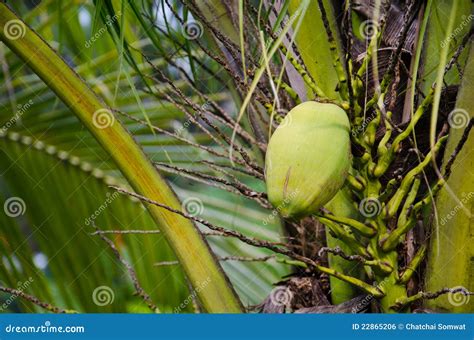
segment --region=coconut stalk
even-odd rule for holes
[[[30,28],[3,3],[0,3],[0,27],[4,28],[13,23],[23,32],[19,38],[13,39],[6,29],[0,30],[0,39],[42,79],[77,116],[114,160],[122,173],[136,192],[164,204],[177,210],[181,210],[181,204],[165,181],[158,173],[143,151],[116,118],[113,113],[87,85],[42,38]],[[208,282],[206,289],[196,289],[197,295],[207,311],[215,313],[234,313],[242,311],[241,304],[228,280],[203,237],[193,223],[183,217],[153,205],[147,205],[147,209],[165,236],[180,262],[193,287],[200,287],[203,282]]]

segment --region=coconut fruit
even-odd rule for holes
[[[284,217],[293,218],[301,218],[313,214],[333,198],[343,185],[350,167],[351,160],[349,131],[350,127],[346,112],[338,106],[333,104],[310,101],[298,105],[291,110],[282,121],[271,137],[268,145],[265,162],[265,176],[268,198],[277,211]]]

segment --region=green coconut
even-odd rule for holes
[[[271,137],[268,146],[265,163],[265,175],[268,198],[277,211],[284,217],[293,218],[300,218],[314,214],[323,206],[333,198],[343,185],[347,176],[351,164],[350,141],[350,125],[345,110],[334,104],[309,101],[298,105],[291,110],[282,121]]]

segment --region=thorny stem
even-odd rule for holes
[[[98,230],[92,233],[91,234],[91,235],[108,234],[159,234],[162,232],[159,230]]]
[[[279,46],[280,51],[284,55],[294,68],[300,75],[306,84],[313,92],[317,97],[323,99],[327,99],[327,97],[321,89],[317,85],[315,81],[305,68],[298,60],[287,48],[282,42]],[[267,23],[261,19],[260,23],[264,28],[267,33],[275,42],[277,38],[275,34]],[[256,13],[256,9],[249,3],[249,8]],[[297,47],[293,45],[292,48],[294,49]]]
[[[295,103],[295,104],[299,104],[301,103],[301,99],[300,99],[298,94],[297,93],[292,87],[282,80],[279,80],[276,76],[272,76],[273,80],[276,84],[276,88],[280,88],[286,92]]]
[[[215,109],[220,115],[215,114],[213,111],[200,109],[203,113],[207,113],[211,114],[214,118],[230,128],[233,128],[236,122],[230,115],[213,100],[209,97],[203,93],[196,87],[194,83],[189,77],[184,69],[169,58],[165,56],[165,59],[181,73],[187,81],[190,86],[197,94],[201,98],[207,103]],[[237,133],[246,141],[252,143],[257,144],[261,150],[265,150],[266,146],[262,144],[257,142],[254,137],[253,137],[239,126],[237,129]],[[147,56],[140,52],[149,65],[157,72],[157,68]],[[168,81],[170,79],[165,79]],[[193,107],[196,109],[196,106]]]
[[[232,256],[218,257],[219,262],[220,261],[229,261],[252,262],[266,262],[272,260],[273,260],[279,263],[295,266],[306,268],[308,267],[306,264],[300,261],[291,260],[273,255],[268,255],[270,256],[258,257],[250,257],[236,256]]]
[[[327,99],[327,97],[321,89],[317,85],[313,78],[309,74],[303,67],[296,59],[287,49],[282,43],[279,47],[281,51],[287,58],[295,69],[300,75],[306,84],[313,92],[317,97],[323,99]]]
[[[140,284],[136,273],[132,266],[124,259],[115,245],[110,239],[106,237],[104,233],[100,233],[100,230],[94,226],[100,237],[109,247],[112,251],[117,259],[123,264],[127,271],[132,281],[136,291],[137,295],[140,296],[153,313],[160,313],[159,309],[153,302],[151,298],[145,291]]]
[[[384,76],[381,84],[381,88],[382,92],[388,87],[392,77],[393,77],[396,64],[399,62],[399,56],[401,52],[404,43],[410,27],[410,18],[413,17],[412,11],[415,1],[411,0],[406,7],[402,26],[398,36],[396,46],[390,57],[388,69]]]
[[[251,188],[240,182],[232,182],[225,179],[205,174],[179,167],[174,166],[164,163],[154,163],[157,167],[166,171],[200,182],[207,184],[244,197],[249,198],[255,201],[264,208],[271,209],[271,206],[266,198],[266,194],[252,190]],[[222,185],[216,184],[221,183]]]
[[[227,229],[214,225],[203,219],[172,208],[137,194],[128,191],[122,188],[110,186],[119,192],[139,199],[144,202],[160,207],[194,221],[200,223],[212,230],[224,233],[235,237],[239,239],[243,242],[253,246],[266,248],[275,252],[292,258],[302,262],[319,271],[335,277],[352,284],[377,297],[382,297],[384,294],[376,287],[374,287],[359,279],[340,273],[334,269],[325,267],[320,265],[312,259],[302,256],[288,249],[282,248],[271,242],[248,237],[236,231]]]
[[[60,314],[69,313],[77,313],[76,311],[72,310],[62,309],[45,302],[41,301],[37,298],[34,296],[27,294],[20,290],[10,288],[6,287],[0,286],[0,291],[19,297],[24,299],[50,312],[55,313],[62,313]]]
[[[423,299],[435,299],[442,295],[447,294],[454,294],[458,293],[462,294],[466,296],[470,295],[474,295],[474,293],[469,291],[463,287],[457,288],[443,288],[438,291],[434,292],[425,292],[421,291],[409,297],[398,299],[395,306],[392,308],[396,310],[402,309],[416,301]]]
[[[325,7],[322,0],[318,0],[318,5],[321,12],[321,16],[328,40],[331,54],[333,59],[333,66],[336,71],[338,77],[339,83],[339,91],[341,95],[342,99],[346,100],[348,98],[347,87],[347,79],[343,65],[341,62],[335,39],[329,23]]]
[[[264,180],[264,176],[260,173],[253,172],[249,171],[246,169],[226,164],[219,164],[211,161],[205,160],[201,160],[200,162],[209,166],[215,169],[215,168],[228,169],[232,170],[236,172],[239,172],[246,175],[254,177],[258,179]]]

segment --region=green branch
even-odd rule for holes
[[[413,116],[409,124],[406,129],[397,136],[394,140],[391,147],[385,152],[380,152],[383,150],[378,149],[379,155],[379,159],[376,166],[373,171],[373,176],[378,178],[384,174],[387,170],[392,162],[394,158],[396,153],[400,150],[401,142],[407,138],[411,133],[415,127],[417,123],[432,102],[434,90],[432,89],[423,101]]]
[[[376,230],[369,226],[354,219],[340,216],[337,216],[325,213],[320,214],[322,215],[316,217],[322,217],[326,219],[330,220],[334,222],[340,223],[347,226],[365,236],[370,237],[374,236],[376,234]]]
[[[417,267],[418,267],[424,258],[426,253],[426,246],[422,245],[418,250],[417,252],[411,261],[405,269],[405,270],[400,276],[399,282],[405,284],[407,284],[415,272]]]
[[[405,176],[401,183],[400,187],[393,196],[390,200],[387,205],[387,214],[389,218],[395,215],[403,199],[407,194],[416,176],[419,174],[429,165],[433,155],[437,153],[440,148],[442,144],[448,138],[445,136],[440,138],[432,150],[428,153],[423,161],[405,175]]]
[[[322,217],[318,217],[318,220],[326,226],[333,233],[335,237],[339,239],[349,247],[353,251],[363,256],[369,256],[369,254],[359,241],[355,238],[353,234],[347,230],[342,226],[340,224],[328,219]]]

